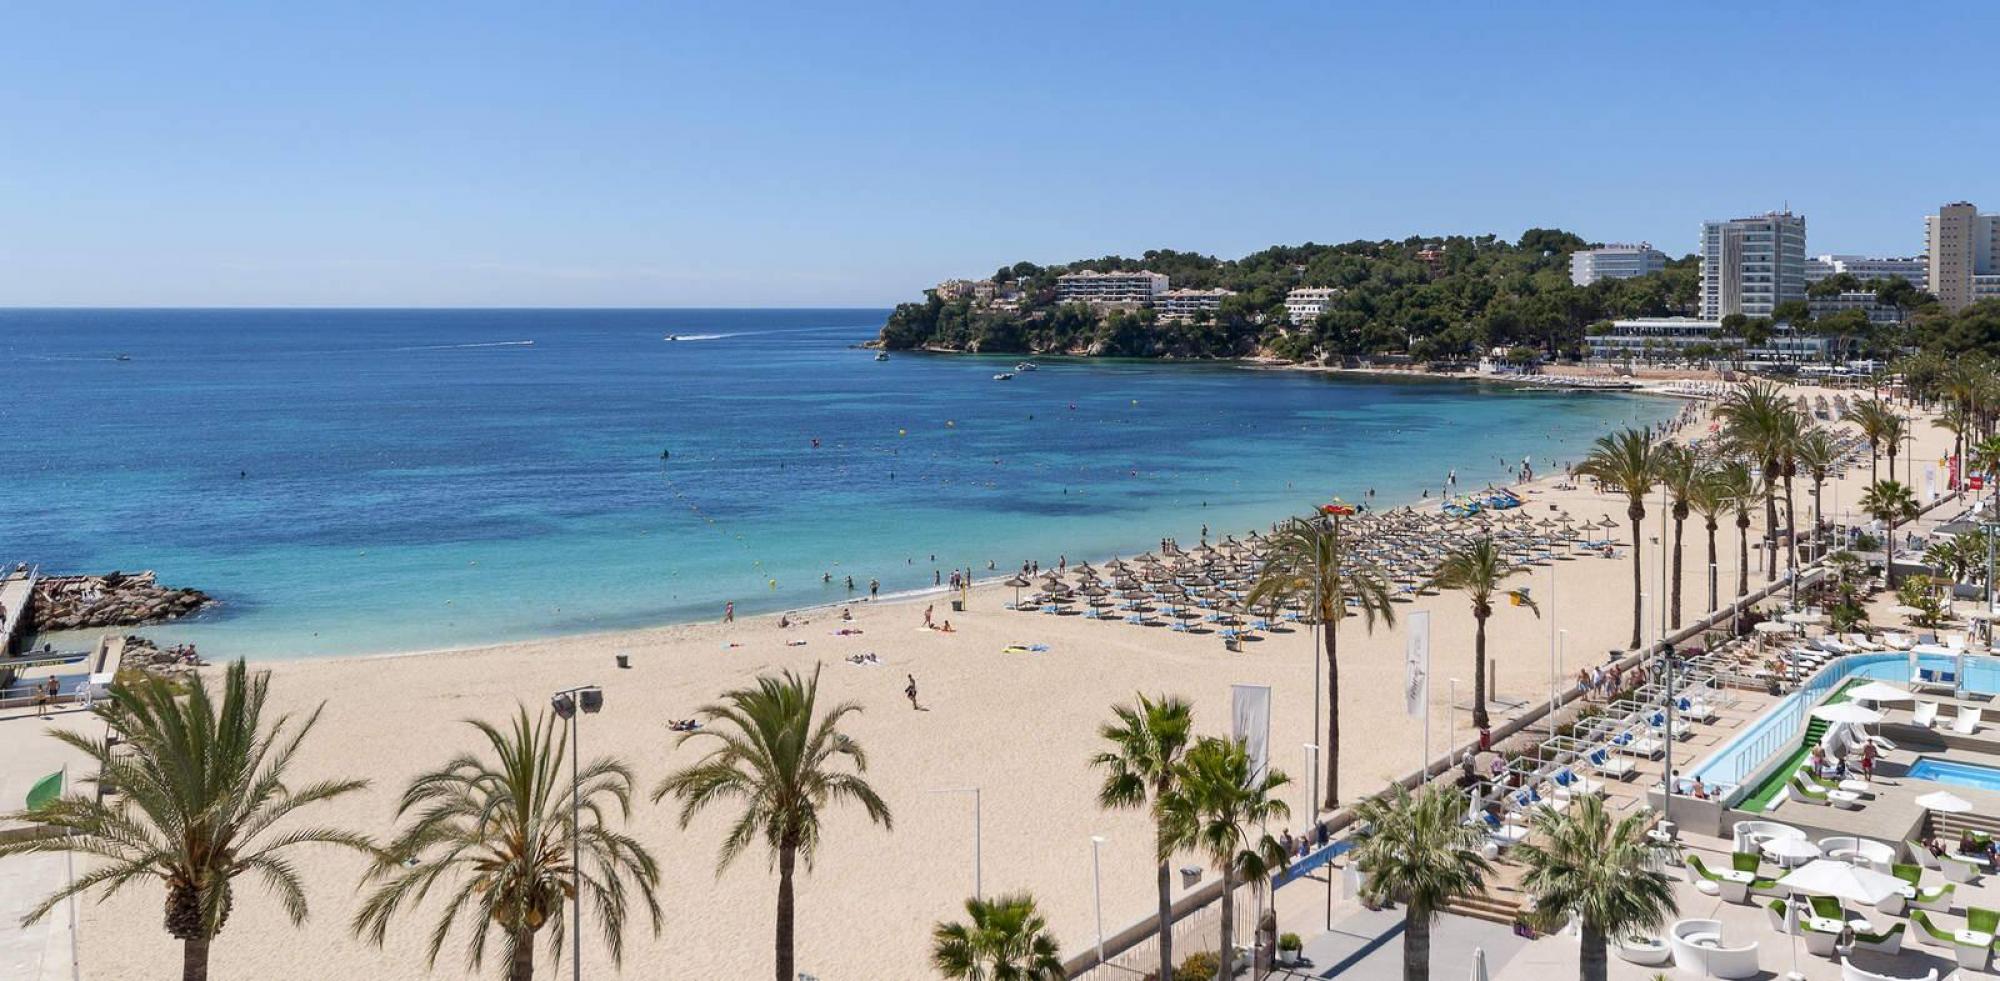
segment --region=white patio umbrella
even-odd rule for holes
[[[1818,859],[1800,867],[1778,880],[1779,886],[1801,894],[1831,896],[1862,905],[1873,905],[1897,891],[1903,884],[1902,880],[1875,871],[1871,868],[1828,859]]]
[[[1486,956],[1482,947],[1476,947],[1472,960],[1470,975],[1470,981],[1488,981],[1489,977],[1486,960]]]
[[[1882,713],[1865,707],[1853,702],[1843,702],[1819,707],[1812,711],[1811,715],[1815,718],[1834,723],[1870,724],[1880,722],[1883,717]]]
[[[1929,810],[1950,813],[1961,813],[1973,810],[1973,805],[1950,792],[1938,791],[1917,797],[1914,803]]]
[[[1872,681],[1846,693],[1851,700],[1879,703],[1914,701],[1914,695],[1905,689],[1879,681]]]

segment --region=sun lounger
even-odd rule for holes
[[[1675,707],[1677,715],[1682,718],[1691,721],[1704,723],[1713,722],[1717,715],[1705,698],[1690,699],[1683,696],[1677,700]]]
[[[1925,728],[1930,728],[1935,724],[1938,712],[1939,704],[1933,701],[1918,701],[1912,711],[1911,724]]]
[[[1970,884],[1977,881],[1986,868],[1986,864],[1982,860],[1948,851],[1943,855],[1938,857],[1940,868],[1945,879],[1950,882]]]
[[[1950,731],[1956,734],[1969,735],[1976,733],[1979,729],[1982,716],[1980,708],[1960,705],[1950,727]]]
[[[1612,757],[1605,748],[1599,747],[1587,757],[1587,762],[1594,771],[1613,780],[1623,780],[1636,772],[1635,764],[1628,760]]]
[[[1612,745],[1621,752],[1631,755],[1649,759],[1659,756],[1663,751],[1662,744],[1655,738],[1637,736],[1628,731],[1612,739]]]
[[[1502,847],[1511,846],[1525,840],[1529,833],[1528,827],[1502,821],[1491,813],[1482,813],[1478,820],[1485,829],[1489,838]]]

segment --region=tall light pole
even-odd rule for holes
[[[1556,624],[1556,614],[1557,562],[1550,562],[1549,613],[1549,643],[1550,661],[1548,727],[1549,736],[1552,740],[1556,736],[1557,693],[1558,677],[1560,672],[1558,649],[1558,632]]]
[[[973,800],[973,851],[974,897],[983,899],[982,874],[981,814],[982,810],[980,787],[972,787],[935,789],[931,793],[970,793]]]
[[[1108,840],[1104,836],[1092,835],[1090,839],[1092,847],[1093,891],[1093,902],[1095,918],[1096,946],[1097,964],[1101,966],[1105,962],[1104,947],[1104,936],[1101,901],[1100,846]]]
[[[1453,757],[1452,762],[1456,764],[1456,687],[1458,679],[1448,678],[1449,691],[1448,714],[1448,754]]]
[[[603,694],[598,685],[584,685],[555,692],[551,699],[552,708],[559,717],[567,721],[572,755],[572,822],[569,831],[572,848],[572,964],[574,981],[581,980],[581,915],[583,903],[580,872],[580,736],[577,721],[578,710],[585,714],[596,714],[603,707]]]
[[[1317,790],[1316,783],[1309,782],[1303,785],[1307,791],[1308,799],[1302,813],[1308,816],[1309,821],[1316,817]],[[1317,743],[1308,742],[1303,744],[1306,756],[1306,770],[1307,774],[1313,774],[1317,765],[1317,756],[1320,748]]]

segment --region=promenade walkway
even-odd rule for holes
[[[32,595],[35,576],[33,572],[11,572],[2,574],[6,578],[0,578],[0,656],[13,652],[15,643],[26,636],[28,619],[25,615]]]

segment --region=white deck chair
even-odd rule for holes
[[[1934,726],[1937,718],[1939,703],[1932,701],[1918,701],[1913,710],[1911,720],[1912,725],[1927,728]]]
[[[1982,713],[1979,708],[1960,705],[1949,729],[1955,734],[1970,735],[1975,733],[1979,730],[1982,717]]]

